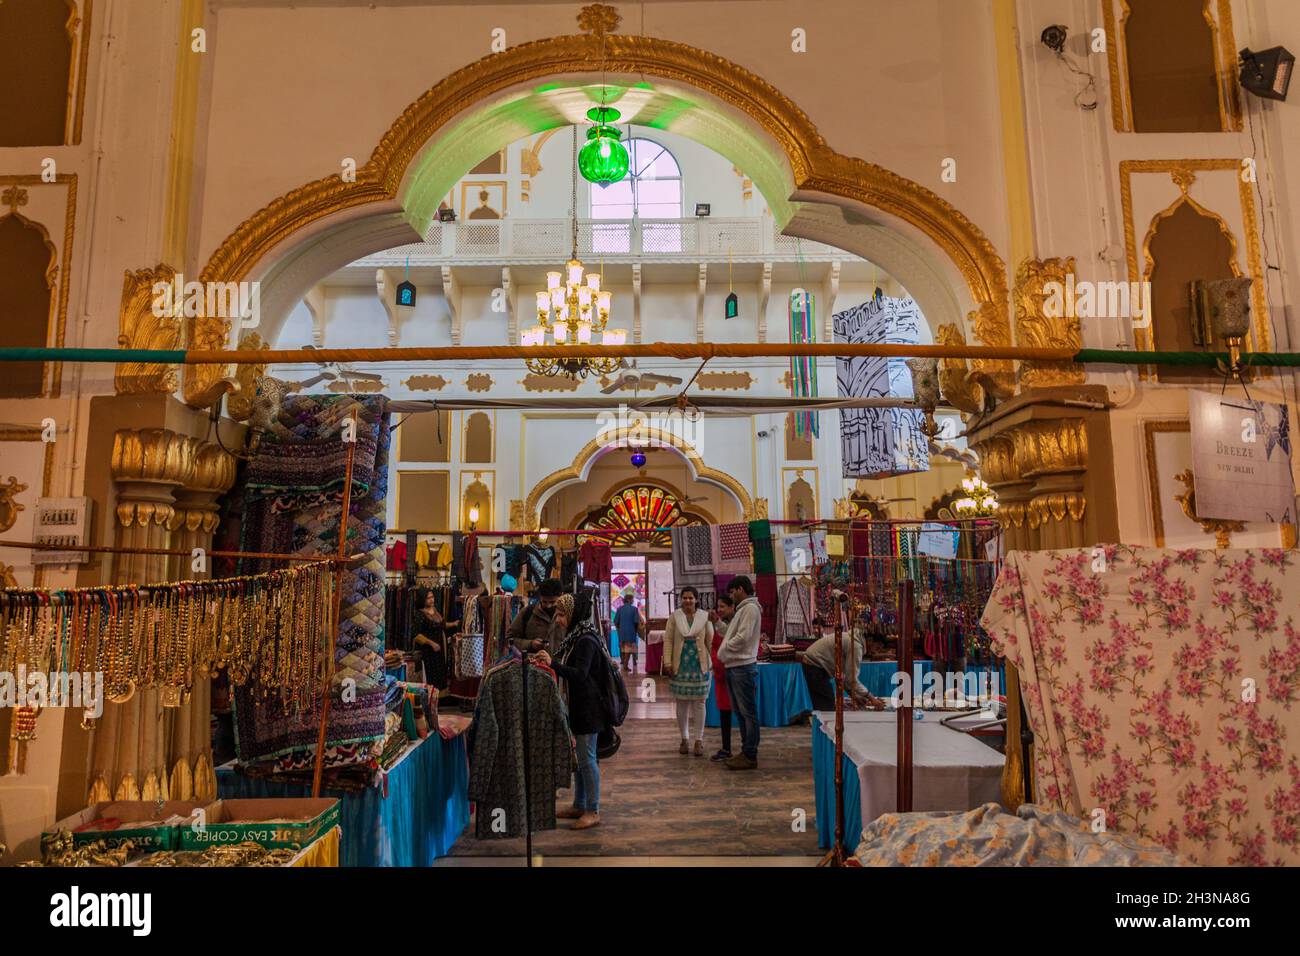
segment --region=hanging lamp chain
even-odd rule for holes
[[[576,213],[576,197],[578,169],[577,125],[575,123],[572,127],[571,200],[572,253],[571,259],[578,259],[578,227]]]

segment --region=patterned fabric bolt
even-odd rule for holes
[[[1009,554],[982,620],[995,648],[1019,669],[1025,708],[1035,738],[1036,801],[1087,819],[1096,807],[1105,811],[1107,829],[1147,837],[1199,865],[1300,865],[1300,742],[1295,711],[1300,704],[1300,567],[1294,553],[1281,550],[1175,550],[1111,545],[1103,548]]]

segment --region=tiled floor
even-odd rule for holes
[[[820,858],[817,845],[809,727],[763,728],[758,770],[736,773],[706,758],[679,755],[673,703],[665,688],[657,687],[653,700],[639,701],[634,690],[634,712],[619,730],[624,740],[619,754],[601,763],[601,826],[574,832],[567,821],[560,821],[558,830],[533,835],[534,856],[544,866],[602,865],[607,866],[812,865]],[[524,839],[477,840],[471,825],[440,865],[523,865]],[[705,731],[706,754],[719,747],[718,728]],[[733,730],[733,749],[739,750],[739,730]],[[560,791],[561,803],[571,800],[571,791]]]

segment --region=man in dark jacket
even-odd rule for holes
[[[551,578],[541,582],[537,589],[539,600],[517,616],[508,629],[507,636],[521,652],[548,650],[553,651],[563,637],[565,631],[556,627],[554,619],[556,602],[564,590],[559,580]]]

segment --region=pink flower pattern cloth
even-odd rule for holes
[[[1096,809],[1104,810],[1107,829],[1155,839],[1170,851],[1201,865],[1299,865],[1300,859],[1300,564],[1295,553],[1278,549],[1201,551],[1107,545],[1094,549],[1009,553],[982,620],[995,646],[1019,670],[1024,704],[1033,733],[1037,802],[1092,820]]]

